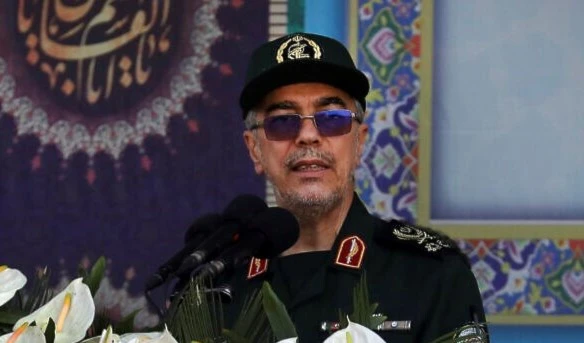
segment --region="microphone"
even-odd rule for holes
[[[200,265],[221,249],[239,238],[238,235],[241,229],[247,225],[250,220],[263,211],[267,210],[267,205],[262,199],[257,196],[248,194],[236,197],[226,208],[223,213],[224,222],[219,228],[205,239],[197,248],[197,250],[190,254],[183,262],[175,273],[182,276],[188,273]]]
[[[245,264],[253,256],[260,258],[266,258],[270,259],[276,257],[289,248],[298,240],[299,234],[299,225],[293,214],[287,210],[279,207],[272,207],[259,214],[250,224],[246,230],[241,232],[241,236],[238,242],[226,250],[216,259],[204,265],[198,277],[202,278],[209,277],[213,278],[222,273]]]
[[[185,247],[160,266],[157,271],[146,281],[146,292],[164,283],[168,278],[180,265],[185,258],[196,249],[205,237],[216,228],[220,226],[223,220],[221,215],[217,214],[208,214],[199,218],[190,226],[185,235]]]

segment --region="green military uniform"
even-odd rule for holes
[[[388,317],[383,330],[377,332],[382,338],[391,343],[410,342],[429,342],[474,320],[485,321],[482,303],[476,281],[463,254],[445,237],[431,231],[396,221],[386,222],[369,214],[356,195],[331,251],[305,253],[273,259],[264,264],[255,259],[250,266],[237,271],[229,282],[233,289],[234,298],[232,303],[224,307],[227,327],[231,327],[246,297],[264,281],[268,281],[278,296],[286,306],[298,332],[301,343],[322,342],[330,333],[322,329],[323,323],[339,322],[339,309],[348,314],[352,312],[352,294],[362,275],[366,272],[370,301],[380,303],[376,312]]]

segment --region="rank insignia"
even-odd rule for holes
[[[335,261],[336,266],[337,265],[355,269],[360,269],[363,259],[366,247],[362,239],[357,236],[349,236],[343,240],[340,244]]]
[[[247,279],[251,279],[266,272],[268,267],[268,259],[261,259],[254,257],[252,257],[252,258],[249,265]]]
[[[428,229],[417,227],[404,223],[393,220],[390,223],[393,228],[392,234],[399,240],[414,242],[424,249],[431,253],[437,252],[443,249],[452,249],[453,247],[444,237],[439,234]]]

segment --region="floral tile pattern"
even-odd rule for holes
[[[420,76],[420,45],[421,39],[420,24],[421,2],[413,0],[359,0],[358,45],[358,66],[369,77],[372,87],[368,100],[368,117],[366,121],[370,125],[369,142],[364,153],[362,166],[356,174],[359,195],[371,211],[384,218],[392,217],[414,222],[417,214],[418,139]],[[460,247],[469,257],[483,297],[485,308],[488,314],[546,315],[584,315],[584,240],[554,240],[544,239],[516,240],[504,239],[499,240],[458,240]]]

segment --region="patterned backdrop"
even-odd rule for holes
[[[186,229],[195,218],[205,213],[221,211],[230,200],[238,194],[251,193],[264,196],[264,182],[254,174],[241,137],[243,125],[237,104],[238,92],[242,85],[246,61],[253,47],[268,39],[268,1],[236,1],[202,0],[192,1],[156,0],[135,2],[98,0],[77,2],[52,0],[22,1],[0,1],[0,263],[22,270],[30,277],[37,269],[47,266],[53,271],[54,282],[62,285],[76,275],[78,265],[86,267],[102,255],[108,259],[108,278],[98,297],[113,317],[145,306],[142,292],[145,280],[165,260],[181,247]],[[145,326],[156,320],[143,311],[139,319]]]
[[[396,217],[414,222],[416,218],[418,163],[418,136],[420,77],[421,7],[420,1],[404,0],[360,0],[358,10],[358,65],[368,76],[372,84],[372,90],[368,98],[370,134],[363,165],[358,174],[359,194],[372,211],[385,218]],[[584,315],[584,240],[506,240],[459,240],[460,247],[470,256],[474,273],[478,280],[487,313],[492,314],[563,315]]]
[[[116,316],[145,306],[141,292],[144,280],[166,258],[182,246],[182,238],[189,224],[204,212],[219,211],[238,193],[264,194],[264,182],[255,176],[241,140],[242,125],[236,101],[250,48],[267,39],[268,1],[193,1],[149,0],[130,8],[126,2],[86,1],[75,6],[56,0],[26,2],[0,1],[0,238],[0,263],[21,269],[29,275],[45,265],[54,271],[54,281],[62,283],[74,276],[78,265],[87,266],[102,254],[109,259],[108,277],[100,295],[101,305]],[[359,1],[359,67],[367,73],[373,88],[368,98],[370,138],[357,179],[360,197],[380,216],[416,221],[417,203],[420,42],[420,5],[418,1],[390,0]],[[488,314],[584,314],[584,240],[459,240],[462,249],[470,256]],[[144,310],[139,320],[146,326],[155,319]]]

